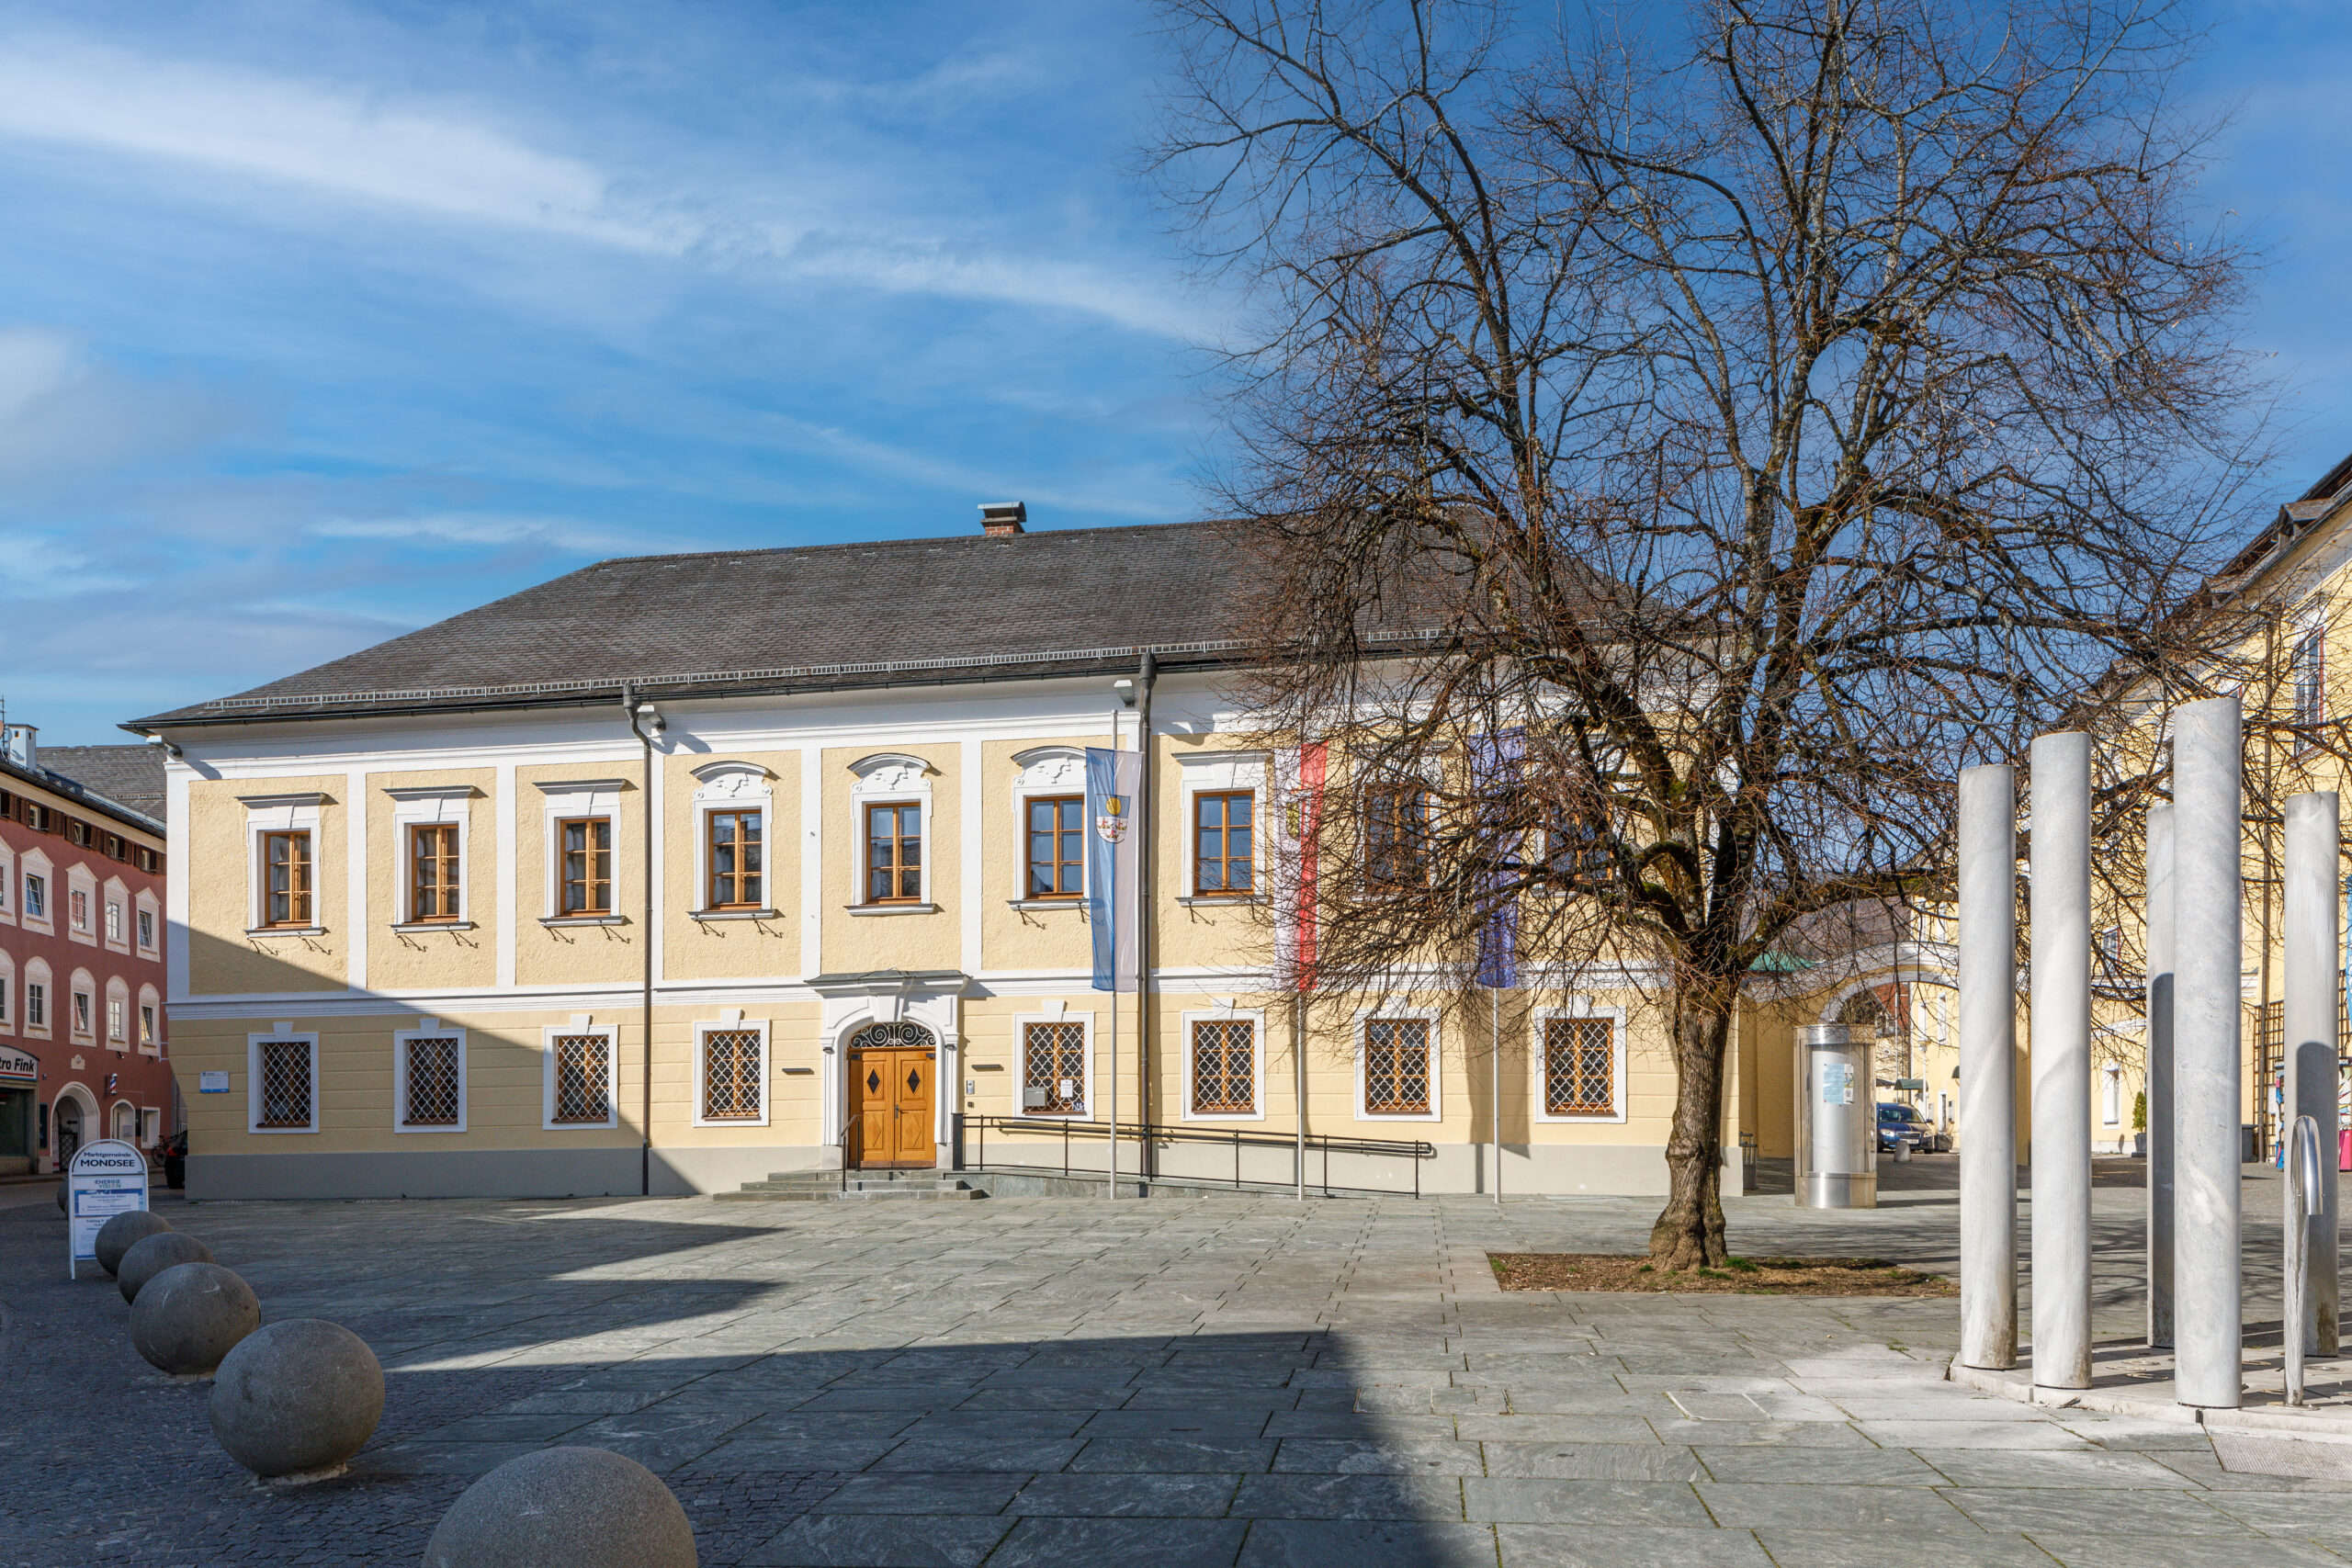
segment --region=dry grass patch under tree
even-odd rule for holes
[[[1668,1271],[1641,1255],[1493,1253],[1488,1257],[1502,1290],[1610,1292],[1701,1292],[1830,1296],[1857,1295],[1936,1297],[1957,1295],[1957,1284],[1940,1276],[1916,1271],[1882,1259],[1863,1258],[1731,1258],[1722,1266]]]

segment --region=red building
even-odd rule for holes
[[[163,761],[146,745],[51,749],[44,756],[30,725],[0,726],[0,1173],[57,1170],[81,1144],[111,1135],[153,1150],[180,1125],[167,1050]]]

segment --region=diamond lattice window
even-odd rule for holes
[[[309,1129],[313,1123],[313,1080],[311,1045],[308,1041],[264,1041],[258,1045],[262,1103],[259,1125],[266,1129]]]
[[[560,1123],[601,1123],[610,1120],[611,1105],[609,1077],[611,1044],[608,1036],[599,1033],[558,1035],[554,1043],[556,1083],[554,1122]]]
[[[459,1121],[460,1094],[459,1042],[456,1036],[413,1037],[404,1042],[406,1089],[402,1124],[410,1126],[455,1126]]]
[[[1254,1021],[1241,1020],[1195,1022],[1193,1031],[1192,1110],[1194,1114],[1254,1113],[1255,1073]]]
[[[1613,1021],[1608,1019],[1551,1019],[1544,1025],[1544,1102],[1547,1115],[1612,1115],[1616,1112],[1613,1038]]]
[[[710,1030],[704,1033],[704,1119],[708,1120],[754,1120],[761,1114],[760,1034],[757,1030]]]
[[[1035,1113],[1078,1114],[1084,1112],[1084,1025],[1075,1022],[1035,1022],[1024,1025],[1023,1084],[1023,1111]]]
[[[1364,1073],[1367,1114],[1426,1114],[1430,1109],[1430,1076],[1429,1021],[1422,1020],[1374,1020],[1367,1022]]]

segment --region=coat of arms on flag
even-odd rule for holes
[[[1127,836],[1131,826],[1131,815],[1128,810],[1129,800],[1125,795],[1112,795],[1102,800],[1095,822],[1096,831],[1107,842],[1117,844]]]

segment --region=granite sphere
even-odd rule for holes
[[[170,1232],[173,1228],[168,1222],[148,1210],[133,1210],[119,1213],[108,1219],[99,1230],[95,1245],[96,1261],[110,1275],[118,1274],[122,1258],[131,1246],[150,1235]]]
[[[386,1393],[382,1371],[375,1355],[359,1337],[341,1325],[311,1317],[269,1324],[242,1339],[219,1364],[209,1402],[213,1434],[232,1458],[264,1478],[336,1471],[368,1440],[381,1416]]]
[[[591,1447],[559,1447],[523,1455],[489,1472],[453,1504],[426,1545],[424,1568],[695,1568],[698,1560],[692,1529],[681,1506],[662,1482],[640,1463],[616,1453]]]
[[[213,1263],[189,1262],[168,1268],[152,1278],[132,1305],[129,1325],[133,1345],[151,1364],[170,1374],[184,1375],[210,1373],[236,1345],[255,1331],[260,1325],[260,1303],[249,1285],[235,1272]]]
[[[213,1261],[213,1255],[203,1242],[187,1234],[164,1230],[136,1241],[121,1255],[115,1272],[120,1292],[127,1303],[134,1303],[144,1285],[162,1271],[184,1263]]]

